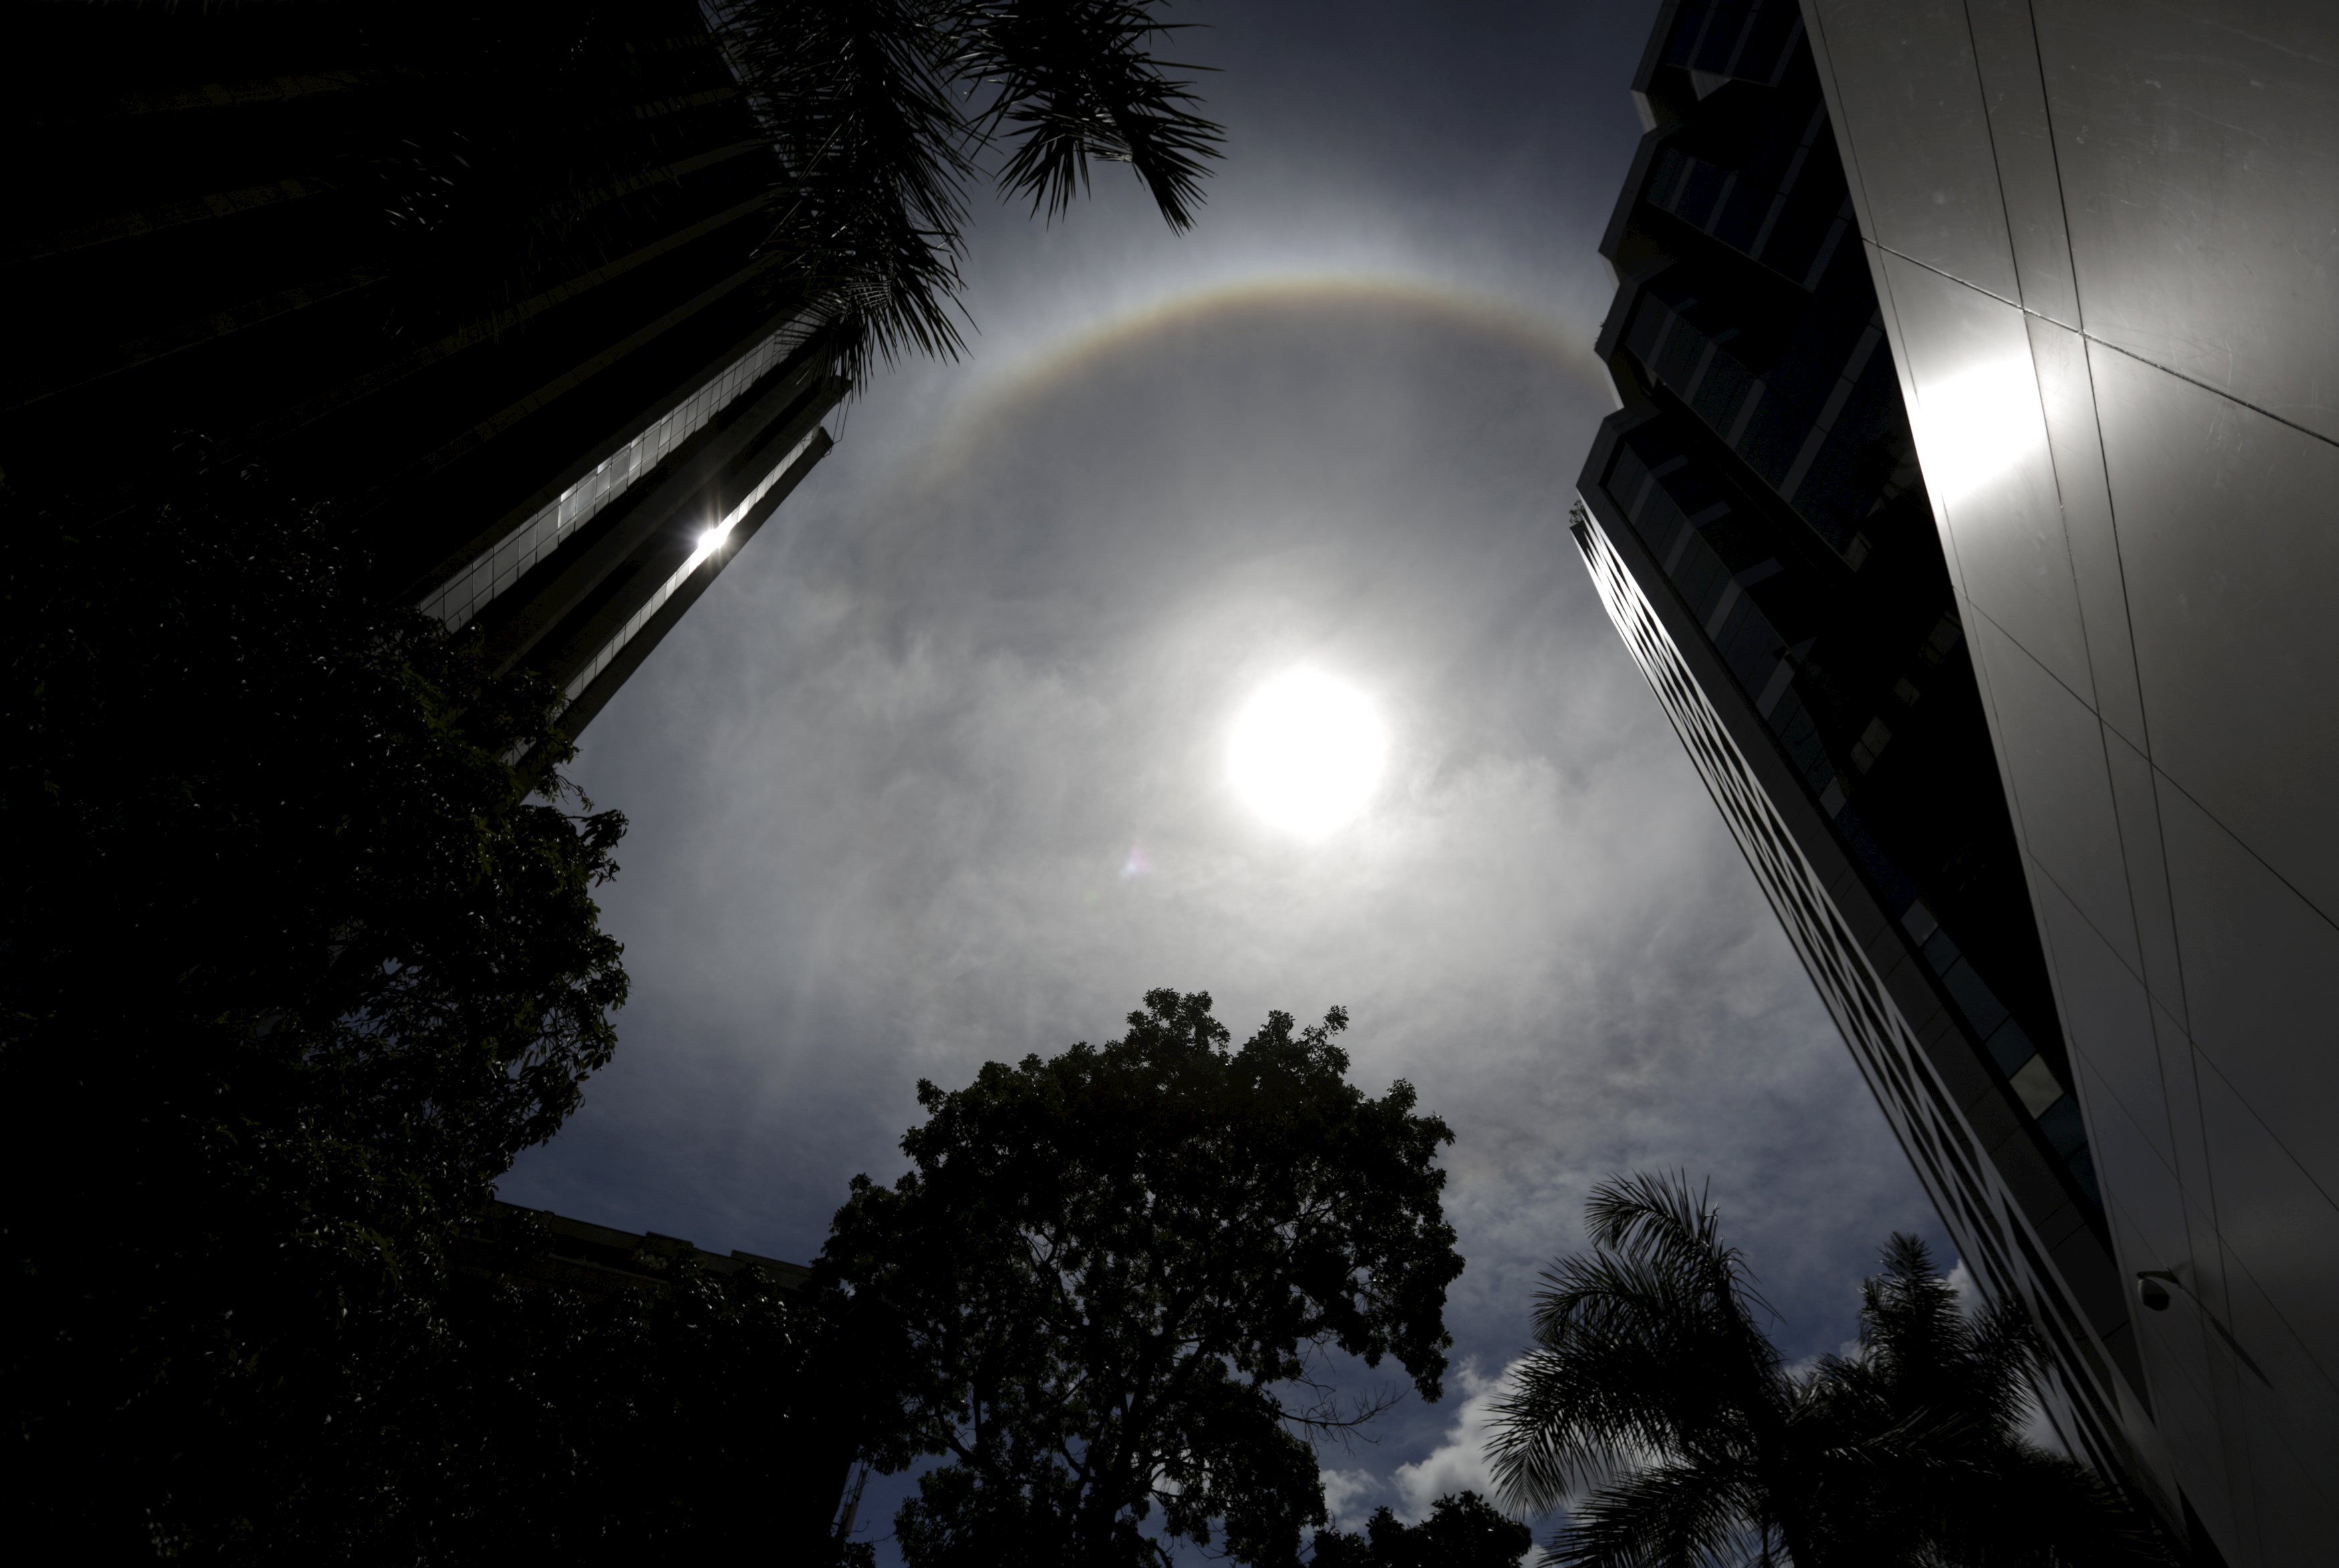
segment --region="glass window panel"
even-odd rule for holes
[[[2044,1116],[2051,1108],[2067,1098],[2062,1086],[2042,1056],[2034,1054],[2010,1075],[2009,1081],[2028,1111],[2035,1117]]]
[[[2076,1183],[2091,1202],[2100,1210],[2102,1199],[2090,1151],[2083,1145],[2066,1157],[2066,1163]]]
[[[1996,1030],[2008,1016],[2008,1011],[1967,960],[1962,957],[1943,974],[1944,984],[1959,1008],[1979,1033],[1986,1037]]]
[[[1960,958],[1960,951],[1946,931],[1938,929],[1923,944],[1923,952],[1937,974],[1944,973]]]
[[[2038,1118],[2038,1124],[2050,1144],[2068,1164],[2085,1149],[2087,1143],[2083,1120],[2076,1100],[2066,1093]]]
[[[2027,1062],[2038,1054],[2035,1045],[2019,1025],[2009,1018],[1987,1040],[1987,1049],[2001,1072],[2010,1079]]]

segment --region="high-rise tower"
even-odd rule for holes
[[[591,717],[736,549],[829,449],[821,420],[844,389],[757,247],[770,229],[774,156],[695,0],[371,4],[323,6],[20,6],[8,21],[7,97],[20,176],[17,218],[0,260],[14,309],[0,377],[0,459],[16,498],[101,516],[133,499],[147,458],[191,432],[228,459],[260,461],[294,495],[320,501],[373,564],[382,596],[481,629],[498,663],[537,667],[568,690],[571,733]]]
[[[2329,250],[2301,214],[2330,209],[2336,51],[2235,38],[2171,6],[2140,35],[2123,33],[2127,7],[2071,0],[1979,0],[1937,7],[1685,0],[1664,6],[1633,86],[1647,132],[1603,245],[1620,286],[1600,340],[1623,406],[1604,422],[1581,478],[1572,527],[1604,602],[1683,740],[1967,1262],[1994,1292],[2027,1302],[2052,1354],[2048,1411],[2075,1452],[2130,1481],[2193,1539],[2239,1563],[2306,1563],[2334,1531],[2314,1477],[2339,1466],[2339,1167],[2331,1166],[2339,1030],[2317,999],[2339,969],[2331,802],[2339,726],[2312,628],[2339,578],[2328,520],[2339,456],[2305,345],[2335,346]]]
[[[2210,1538],[2236,1563],[2328,1562],[2339,1521],[2339,685],[2333,682],[2329,608],[2339,594],[2338,290],[2331,214],[2339,209],[2339,8],[2301,0],[2235,6],[2201,0],[1975,0],[1942,5],[1810,3],[1802,12],[1981,692],[2132,1314],[2149,1404],[2123,1423],[2143,1465],[2179,1489]]]

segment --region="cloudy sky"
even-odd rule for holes
[[[1584,1189],[1612,1171],[1674,1167],[1711,1180],[1733,1237],[1752,1252],[1791,1355],[1831,1349],[1850,1333],[1854,1287],[1889,1231],[1939,1227],[1686,758],[1601,610],[1564,525],[1572,481],[1611,396],[1589,347],[1612,289],[1594,249],[1639,132],[1626,91],[1655,6],[1606,0],[1430,6],[1255,0],[1183,8],[1229,146],[1196,232],[1172,236],[1123,178],[1051,229],[988,208],[973,238],[969,356],[883,373],[834,426],[841,444],[587,732],[577,778],[634,823],[603,907],[635,980],[617,1057],[559,1139],[526,1157],[501,1188],[510,1201],[794,1259],[813,1256],[854,1172],[892,1178],[921,1076],[956,1087],[982,1062],[1110,1036],[1149,987],[1208,990],[1239,1037],[1276,1007],[1309,1018],[1345,1004],[1356,1077],[1373,1093],[1402,1076],[1456,1129],[1447,1206],[1469,1265],[1448,1305],[1456,1369],[1443,1405],[1401,1405],[1368,1443],[1324,1455],[1334,1500],[1353,1522],[1382,1502],[1416,1515],[1439,1493],[1475,1483],[1483,1391],[1519,1351],[1538,1268],[1575,1245]],[[1390,737],[1384,780],[1362,817],[1312,841],[1263,823],[1227,783],[1228,731],[1251,692],[1301,666],[1346,681],[1376,705]]]

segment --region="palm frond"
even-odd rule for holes
[[[1154,19],[1153,7],[1136,0],[992,0],[975,8],[961,69],[996,90],[983,125],[986,135],[1003,126],[1013,149],[1000,176],[1002,189],[1031,199],[1033,210],[1055,218],[1089,188],[1091,160],[1128,163],[1144,182],[1168,223],[1180,231],[1191,226],[1207,160],[1218,157],[1221,128],[1190,111],[1196,98],[1189,84],[1166,74],[1197,67],[1154,60],[1146,45],[1179,29]]]
[[[1776,1351],[1752,1319],[1751,1281],[1737,1253],[1723,1243],[1712,1208],[1680,1178],[1633,1177],[1601,1184],[1587,1200],[1586,1222],[1596,1250],[1557,1262],[1545,1275],[1532,1319],[1535,1344],[1510,1394],[1500,1404],[1489,1454],[1504,1498],[1516,1507],[1548,1508],[1623,1469],[1651,1462],[1742,1467],[1787,1417],[1793,1392]]]
[[[1768,1313],[1742,1252],[1722,1240],[1719,1214],[1705,1189],[1692,1190],[1684,1175],[1635,1174],[1598,1184],[1586,1199],[1586,1228],[1594,1246],[1640,1258],[1690,1277],[1702,1277],[1715,1293]]]
[[[1673,1455],[1682,1447],[1679,1428],[1633,1378],[1599,1356],[1545,1350],[1527,1356],[1509,1390],[1494,1405],[1495,1426],[1486,1452],[1504,1502],[1521,1512],[1545,1512],[1634,1466],[1646,1456]]]
[[[1192,112],[1193,92],[1150,50],[1176,29],[1154,18],[1160,0],[725,0],[716,25],[775,155],[767,288],[807,307],[831,328],[841,372],[859,382],[875,360],[890,362],[909,350],[953,359],[964,347],[962,299],[969,186],[990,168],[994,149],[1008,149],[997,182],[1053,217],[1088,189],[1092,159],[1130,163],[1173,229],[1191,226],[1207,160],[1216,157],[1220,129]]]
[[[1730,1481],[1696,1467],[1665,1465],[1650,1468],[1596,1493],[1575,1510],[1542,1560],[1546,1568],[1731,1568],[1767,1557],[1768,1537],[1759,1519],[1757,1501]]]
[[[2046,1369],[2045,1350],[2029,1314],[2021,1303],[2011,1299],[1992,1304],[1970,1326],[1966,1356],[1969,1377],[1988,1396],[1988,1412],[2000,1431],[2011,1435],[2018,1432],[2027,1419],[2034,1395]]]
[[[963,188],[973,172],[970,137],[956,93],[943,66],[948,35],[926,0],[741,0],[722,14],[725,44],[775,156],[771,228],[763,244],[782,281],[836,328],[844,373],[861,380],[872,357],[890,361],[907,350],[953,358],[963,345],[957,306],[968,212]]]

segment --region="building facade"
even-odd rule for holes
[[[2339,1023],[2315,1004],[2339,971],[2339,834],[2329,819],[2339,725],[2309,617],[2339,583],[2337,406],[2315,380],[2338,348],[2327,218],[2339,198],[2338,38],[2247,36],[2196,18],[2127,28],[2128,5],[1990,0],[1938,5],[1682,0],[1663,6],[1633,87],[1646,133],[1604,243],[1619,291],[1599,341],[1621,397],[1585,463],[1571,525],[1604,604],[1688,748],[1969,1267],[2032,1310],[2053,1358],[2048,1412],[2073,1452],[2129,1482],[2197,1545],[2236,1563],[2317,1562],[2338,1521],[2313,1480],[2339,1469]]]
[[[2134,1317],[2151,1404],[2136,1445],[2176,1484],[2231,1561],[2285,1564],[2328,1562],[2339,1524],[2339,703],[2330,674],[2329,606],[2339,590],[2339,9],[2299,0],[2236,6],[2201,0],[1980,0],[1931,6],[1832,1],[1801,7],[1982,692],[2125,1279],[2155,1287]]]
[[[260,463],[296,496],[316,501],[368,561],[384,601],[419,605],[454,627],[478,626],[498,666],[538,669],[567,692],[570,732],[587,721],[831,445],[820,421],[843,392],[824,344],[758,247],[771,229],[772,153],[695,0],[500,5],[353,3],[314,6],[26,5],[11,10],[4,54],[22,202],[0,268],[16,301],[0,364],[0,455],[13,501],[26,510],[98,519],[135,503],[155,455],[196,434],[224,461]]]

